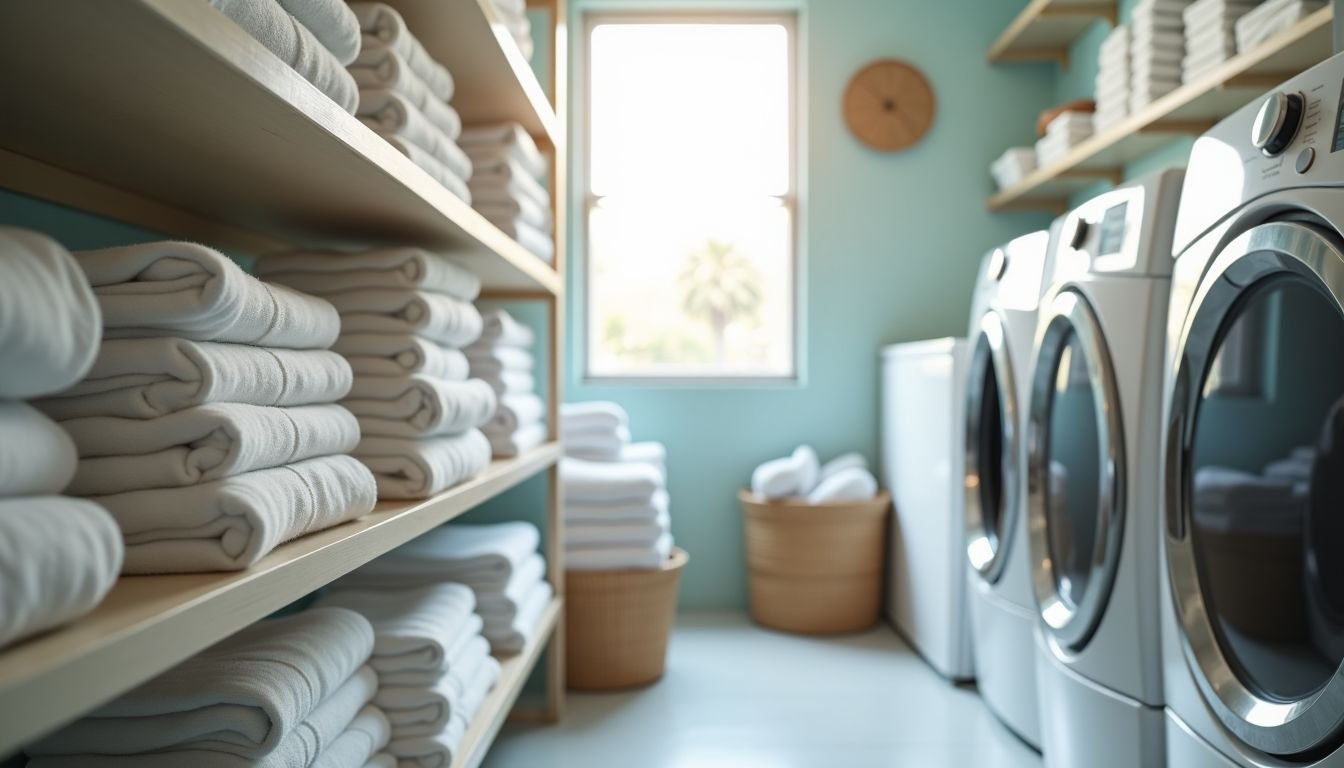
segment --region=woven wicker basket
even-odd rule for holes
[[[744,490],[739,495],[745,514],[745,538],[749,575],[750,609],[753,620],[770,628],[809,634],[852,632],[872,627],[878,620],[890,496],[885,492],[868,501],[816,505],[797,499],[767,501]]]
[[[677,547],[662,568],[651,570],[595,571],[570,571],[566,573],[566,636],[565,640],[568,687],[589,690],[623,688],[648,684],[663,676],[668,642],[675,616],[680,573],[688,561],[688,554]]]

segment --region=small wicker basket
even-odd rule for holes
[[[624,688],[649,684],[661,678],[664,672],[668,642],[675,618],[679,577],[689,558],[685,550],[677,548],[661,568],[649,570],[595,571],[567,571],[565,578],[566,635],[565,640],[568,687],[576,689],[594,690]]]

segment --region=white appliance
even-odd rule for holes
[[[1047,766],[1103,768],[1147,768],[1164,764],[1158,589],[1159,517],[1157,508],[1158,462],[1165,318],[1170,288],[1172,236],[1183,173],[1168,169],[1098,196],[1066,215],[1055,243],[1038,321],[1027,430],[1030,555],[1038,615],[1037,674],[1042,726],[1042,750]]]
[[[1232,766],[1344,766],[1344,455],[1344,119],[1341,115],[1344,57],[1335,56],[1225,119],[1194,144],[1176,226],[1174,272],[1167,330],[1161,500],[1164,534],[1162,627],[1168,764],[1185,768],[1228,768]]]
[[[918,653],[942,675],[958,682],[974,677],[971,652],[963,560],[963,473],[960,441],[954,437],[962,418],[967,351],[965,339],[946,338],[887,346],[882,352],[882,480],[893,496],[896,522],[891,526],[887,607],[890,621]]]
[[[1042,231],[1020,237],[985,256],[972,301],[967,397],[961,434],[964,457],[965,551],[969,563],[968,586],[977,685],[987,705],[1010,729],[1034,747],[1040,743],[1033,638],[1035,614],[1030,580],[1022,464],[1022,430],[1030,371],[1032,343],[1050,233]]]

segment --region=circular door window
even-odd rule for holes
[[[1002,573],[1017,500],[1016,466],[1017,462],[1016,396],[1011,362],[1005,345],[1003,327],[996,314],[986,315],[972,355],[968,388],[965,467],[966,473],[967,555],[972,564],[988,581],[995,582]]]

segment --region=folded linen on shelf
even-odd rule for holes
[[[398,761],[396,757],[390,753],[384,752],[379,752],[373,756],[363,768],[398,768]]]
[[[396,768],[395,760],[389,755],[381,755],[377,752],[389,743],[391,730],[387,717],[376,706],[366,706],[358,714],[343,733],[334,740],[328,748],[321,753],[318,764],[322,768]]]
[[[524,425],[510,431],[502,430],[489,424],[483,430],[490,443],[493,455],[502,458],[509,458],[518,456],[541,445],[547,438],[546,426],[542,423],[538,422]]]
[[[465,641],[461,636],[472,627],[471,618],[476,604],[475,592],[466,585],[446,582],[402,589],[345,589],[339,581],[333,589],[320,596],[313,607],[337,607],[355,611],[370,620],[375,636],[370,665],[380,676],[380,684],[386,684],[383,675],[403,672],[434,673],[435,679],[447,670],[454,648]]]
[[[534,392],[536,388],[535,377],[531,373],[519,371],[506,370],[496,375],[486,375],[479,377],[492,387],[499,396],[530,393]]]
[[[470,206],[472,199],[472,192],[465,179],[470,177],[470,168],[466,175],[458,174],[431,153],[395,135],[379,134],[385,141],[404,155],[414,164],[419,167],[440,184]]]
[[[228,402],[278,406],[293,406],[337,401],[349,391],[353,376],[348,363],[340,355],[324,350],[269,349],[239,344],[190,341],[174,338],[105,340],[87,378],[61,395],[36,401],[35,405],[53,419],[63,420],[89,416],[152,418],[199,405]]]
[[[362,434],[366,436],[407,437],[454,435],[483,426],[489,422],[496,409],[497,399],[493,388],[480,379],[453,381],[417,374],[401,377],[356,376],[349,397],[341,403],[357,416]]]
[[[485,125],[473,125],[462,132],[460,143],[464,150],[476,160],[500,163],[512,159],[518,162],[522,169],[535,178],[543,177],[547,171],[547,162],[533,139],[520,124],[513,122]]]
[[[32,496],[20,498],[0,499],[0,584],[11,585],[0,591],[0,647],[53,628],[88,613],[105,597],[120,573],[124,551],[121,533],[108,513],[92,501],[58,496]]]
[[[512,622],[517,616],[520,606],[525,602],[534,586],[545,579],[546,571],[545,558],[539,553],[533,553],[514,569],[512,575],[503,590],[481,590],[478,594],[476,613],[484,619],[486,633]]]
[[[396,757],[400,768],[448,768],[455,762],[459,748],[469,726],[498,680],[501,670],[499,662],[487,657],[468,684],[457,712],[452,717],[448,728],[431,736],[394,739],[387,745],[386,751]]]
[[[246,568],[286,541],[351,520],[370,512],[376,500],[373,476],[361,463],[348,456],[338,455],[309,459],[286,466],[256,471],[188,487],[133,491],[94,498],[115,517],[126,542],[124,574],[189,573]]]
[[[517,197],[526,197],[539,206],[549,207],[550,197],[545,187],[520,164],[515,160],[510,158],[504,161],[492,161],[473,162],[473,173],[469,182],[473,192],[482,201],[508,200]]]
[[[806,495],[816,484],[820,469],[818,458],[811,446],[801,445],[789,456],[765,462],[756,468],[753,473],[751,483],[752,492],[769,499]]]
[[[1236,23],[1236,34],[1238,49],[1242,52],[1250,50],[1314,12],[1324,7],[1326,3],[1321,0],[1268,0],[1243,15]]]
[[[101,312],[93,293],[76,260],[62,246],[46,236],[23,229],[0,227],[0,270],[6,278],[0,282],[0,371],[0,398],[23,399],[57,392],[75,383],[88,371],[97,353],[102,334]]]
[[[380,684],[387,686],[431,686],[451,671],[453,661],[463,653],[466,645],[480,637],[484,625],[481,617],[473,612],[468,614],[458,625],[454,634],[445,645],[445,658],[438,666],[432,667],[407,668],[391,672],[380,672],[379,676]]]
[[[352,253],[294,251],[270,254],[257,261],[256,272],[267,280],[309,293],[323,295],[345,291],[381,289],[422,290],[443,293],[463,301],[472,302],[480,295],[481,282],[479,277],[442,255],[411,247],[392,247]]]
[[[352,453],[372,471],[377,483],[377,496],[386,499],[414,499],[432,496],[476,476],[489,465],[491,454],[489,441],[477,428],[458,435],[417,439],[386,437],[364,437]]]
[[[490,309],[482,313],[482,330],[479,340],[480,344],[525,348],[530,348],[535,343],[535,337],[531,328],[519,322],[504,309]]]
[[[537,395],[530,393],[525,394],[510,394],[500,397],[493,416],[489,421],[487,428],[499,434],[506,434],[514,432],[521,428],[539,423],[545,415],[545,405]]]
[[[429,155],[456,180],[455,186],[464,186],[473,173],[473,164],[471,160],[452,139],[423,120],[421,125],[416,126],[414,119],[411,124],[417,130],[411,131],[386,130],[374,127],[379,134],[395,145],[394,139],[402,140]],[[408,154],[412,159],[416,159],[415,154]]]
[[[553,241],[549,233],[519,219],[503,220],[490,219],[491,223],[517,242],[525,249],[548,263],[554,259],[555,250]]]
[[[628,427],[620,427],[613,431],[597,430],[574,431],[570,430],[561,432],[566,455],[578,458],[596,461],[614,461],[618,460],[624,448],[632,440]]]
[[[866,500],[874,498],[878,491],[878,481],[866,467],[850,466],[838,470],[833,474],[820,480],[817,484],[807,495],[807,502],[817,504]]]
[[[669,495],[666,490],[660,489],[647,499],[614,502],[606,503],[594,501],[572,501],[566,498],[563,507],[565,524],[592,525],[635,523],[652,524],[660,518],[669,515]]]
[[[615,430],[621,427],[628,427],[629,421],[628,413],[620,404],[610,401],[565,402],[561,407],[561,419],[562,431],[567,433],[594,430]]]
[[[669,558],[673,547],[673,537],[669,533],[659,538],[653,547],[566,547],[565,564],[567,569],[577,571],[585,571],[658,568]]]
[[[495,524],[472,525],[455,523],[436,528],[354,571],[339,581],[341,588],[402,588],[447,581],[471,584],[474,589],[502,591],[507,585],[515,569],[536,552],[540,543],[540,533],[536,526],[528,522],[514,521]]]
[[[341,0],[279,0],[279,5],[303,26],[343,65],[351,63],[358,54],[361,46],[361,32],[359,22],[352,10]]]
[[[78,457],[75,445],[65,430],[28,404],[21,402],[0,400],[0,478],[0,497],[57,495],[65,490],[75,474]]]
[[[542,615],[550,603],[554,593],[552,585],[545,581],[538,581],[533,584],[527,595],[519,605],[513,620],[509,623],[497,628],[492,627],[488,617],[483,634],[489,641],[492,652],[498,654],[513,654],[520,653],[532,639]]]
[[[462,130],[461,117],[449,104],[432,99],[417,105],[407,96],[387,88],[360,89],[360,100],[356,115],[367,125],[376,132],[400,135],[417,144],[430,140],[429,136],[440,135],[455,140]]]
[[[628,501],[635,502],[649,499],[664,486],[663,473],[652,465],[640,462],[636,463],[592,461],[567,456],[559,464],[566,502],[618,503]]]
[[[282,408],[234,403],[221,403],[195,407],[152,419],[93,417],[69,420],[61,425],[72,437],[81,457],[69,493],[86,496],[192,485],[321,456],[349,453],[360,441],[360,425],[349,411],[335,403]]]
[[[566,545],[578,548],[613,546],[644,547],[653,547],[670,528],[670,515],[664,512],[651,521],[628,521],[590,522],[582,523],[567,519],[565,533]]]
[[[441,732],[448,726],[453,715],[462,704],[470,682],[490,655],[490,644],[479,635],[465,645],[463,650],[454,661],[452,670],[430,686],[381,686],[373,702],[386,714],[390,724],[392,739],[432,736]]]
[[[400,13],[386,4],[375,2],[351,2],[350,6],[366,39],[364,43],[364,51],[384,47],[393,50],[426,86],[439,101],[447,102],[452,99],[455,89],[454,81],[449,71],[428,54],[419,40],[410,30]]]
[[[462,381],[468,379],[470,368],[465,352],[410,334],[349,333],[341,336],[331,349],[345,357],[355,374],[379,376],[402,376],[417,374],[453,381]]]
[[[662,443],[654,441],[642,441],[623,446],[618,460],[627,463],[643,463],[654,467],[666,479],[666,449]]]
[[[478,339],[482,331],[483,322],[480,313],[473,304],[444,294],[404,289],[367,289],[330,294],[331,301],[340,312],[344,333],[414,334],[451,347],[465,347]]]
[[[524,349],[499,345],[474,343],[465,350],[473,372],[478,371],[483,375],[498,374],[505,370],[528,371],[533,370],[535,363],[531,353]]]

